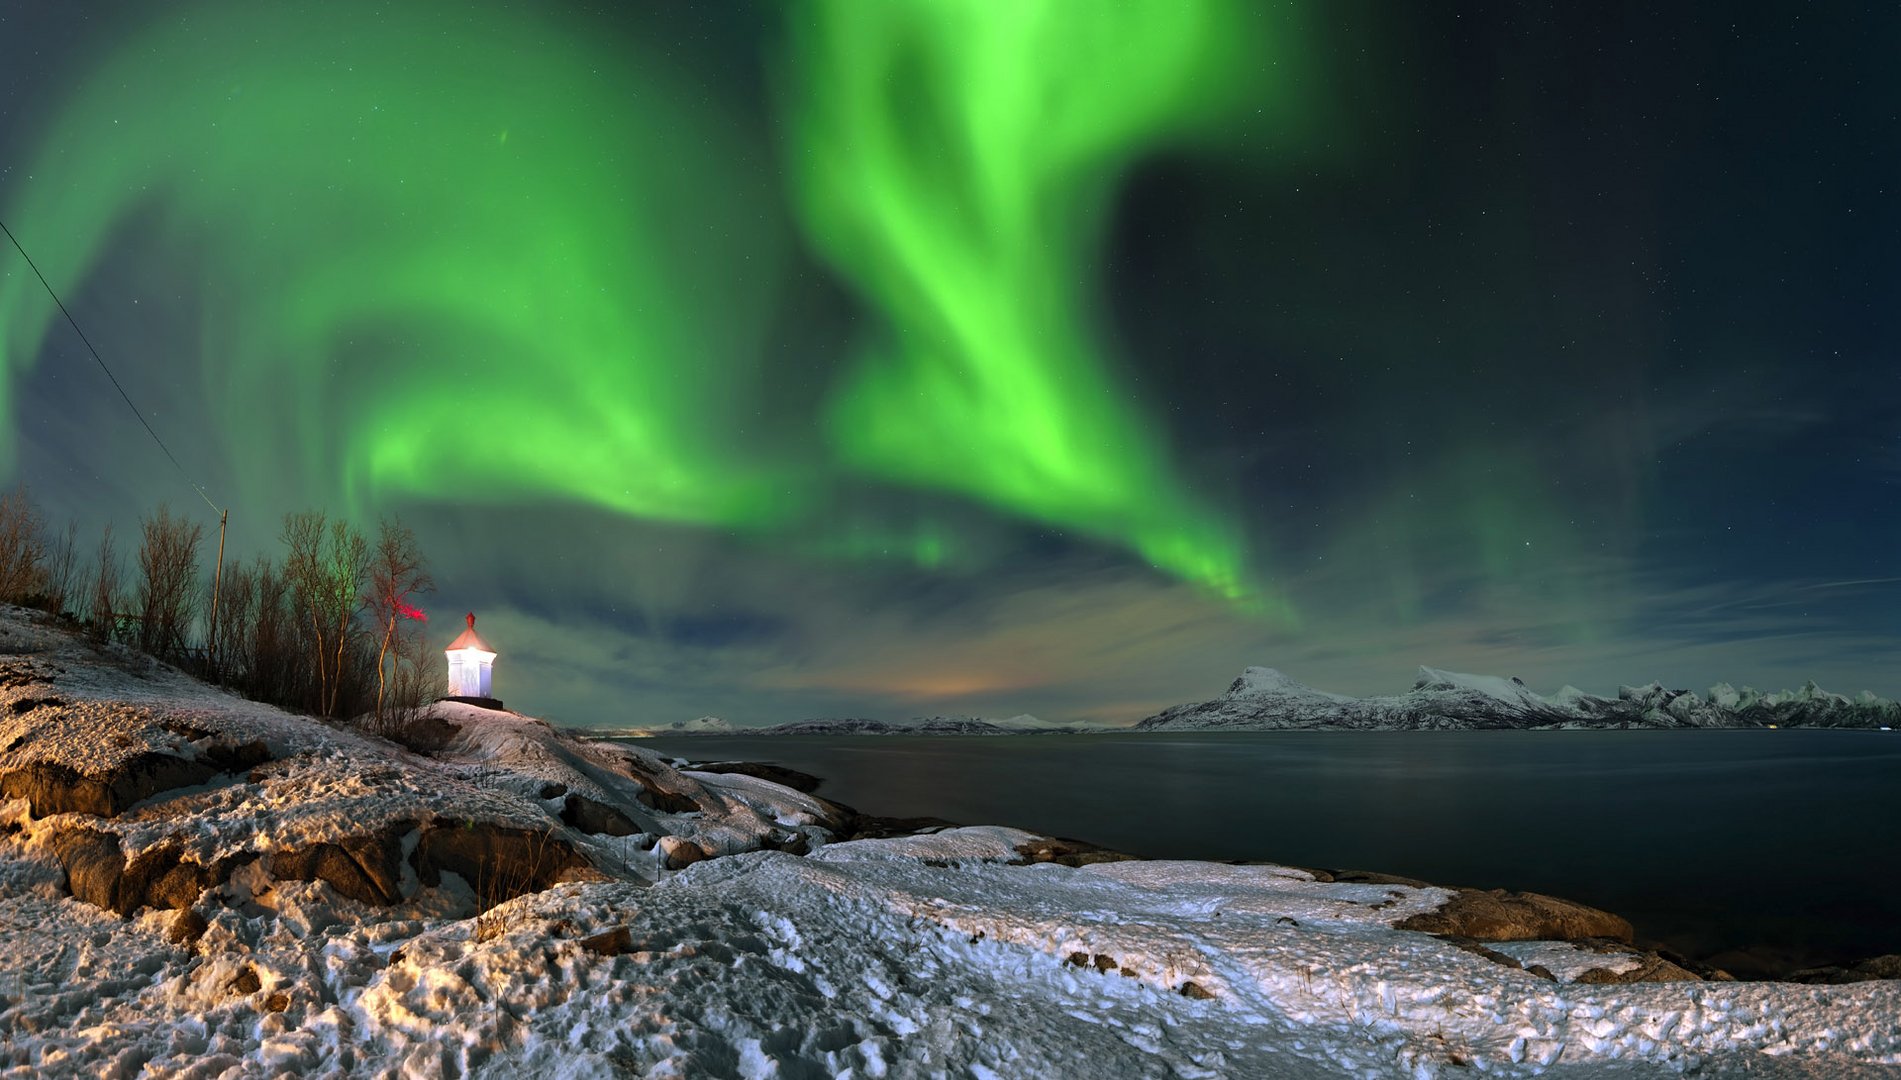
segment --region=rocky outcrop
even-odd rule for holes
[[[111,833],[84,827],[56,833],[49,846],[67,875],[68,888],[74,897],[124,916],[146,906],[181,910],[194,904],[213,880],[210,870],[182,859],[176,847],[162,846],[126,859],[119,838]]]
[[[620,836],[636,835],[644,830],[624,812],[603,802],[575,793],[566,793],[560,817],[563,822],[583,832],[599,835]]]
[[[439,885],[444,872],[459,874],[475,891],[483,909],[525,893],[543,890],[592,863],[560,835],[483,822],[441,822],[428,825],[400,821],[365,833],[274,851],[264,856],[228,858],[208,867],[184,858],[178,846],[166,843],[128,858],[116,833],[88,826],[59,830],[46,844],[65,871],[68,891],[76,898],[125,916],[146,907],[181,910],[195,906],[206,890],[225,884],[238,869],[260,857],[273,879],[323,881],[341,895],[366,904],[386,906],[402,902],[407,837],[421,831],[413,856],[413,868],[422,884]]]
[[[415,824],[404,822],[390,825],[369,833],[272,853],[268,865],[273,876],[280,879],[325,881],[340,894],[363,903],[389,906],[402,900],[402,849],[404,838],[416,829]]]
[[[67,765],[45,761],[29,761],[0,771],[0,799],[26,799],[35,817],[72,812],[106,818],[115,817],[137,803],[164,791],[203,784],[219,774],[243,771],[269,760],[270,754],[262,742],[254,742],[233,746],[214,745],[200,750],[192,757],[153,751],[131,756],[96,774],[83,773]]]
[[[1399,929],[1486,942],[1530,941],[1572,941],[1589,938],[1607,939],[1628,944],[1633,940],[1633,927],[1622,917],[1577,903],[1540,894],[1491,890],[1459,890],[1439,909],[1410,917],[1394,925]]]
[[[1139,857],[1114,851],[1083,841],[1050,837],[1037,837],[1016,847],[1021,864],[1050,862],[1065,866],[1078,867],[1109,862],[1136,861]]]

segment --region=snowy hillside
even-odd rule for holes
[[[1567,686],[1548,698],[1535,693],[1519,679],[1462,674],[1421,666],[1412,691],[1396,696],[1355,698],[1316,691],[1271,668],[1249,667],[1218,700],[1175,706],[1138,723],[1137,730],[1408,729],[1583,727],[1709,728],[1814,726],[1871,728],[1901,726],[1901,705],[1865,692],[1854,699],[1818,689],[1812,681],[1800,690],[1771,693],[1719,684],[1705,696],[1656,684],[1621,687],[1616,698],[1597,697]]]
[[[405,728],[401,745],[233,698],[119,648],[99,649],[23,612],[0,609],[0,1076],[956,1076],[1407,1077],[1464,1076],[1874,1076],[1901,1061],[1901,986],[1879,980],[1839,986],[1734,983],[1628,944],[1632,928],[1615,916],[1533,894],[1479,893],[1277,867],[1134,861],[998,826],[883,837],[857,813],[750,774],[682,771],[642,750],[577,738],[520,715],[446,704]]]

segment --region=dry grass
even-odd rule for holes
[[[495,858],[483,863],[474,882],[479,911],[475,921],[475,941],[485,942],[505,934],[527,922],[529,917],[529,905],[519,901],[536,890],[542,876],[553,834],[552,827],[536,831],[527,857],[518,859]]]

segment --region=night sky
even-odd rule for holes
[[[839,0],[738,5],[366,3],[65,4],[0,0],[0,210],[194,480],[230,509],[234,552],[272,551],[286,510],[401,516],[418,531],[441,588],[424,603],[444,644],[472,608],[497,650],[496,690],[511,706],[571,724],[660,725],[712,712],[744,725],[822,716],[1013,715],[1120,722],[1219,692],[1244,665],[1265,664],[1337,693],[1399,692],[1422,663],[1608,693],[1621,683],[1800,685],[1898,696],[1901,275],[1901,10],[1892,5],[1359,2]],[[158,503],[217,522],[126,409],[14,252],[0,251],[1,459],[56,519],[128,533]]]

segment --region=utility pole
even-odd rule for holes
[[[218,654],[218,621],[221,591],[222,563],[225,547],[226,528],[228,519],[228,509],[221,509],[220,514],[220,537],[216,568],[214,576],[214,593],[211,611],[209,640],[207,653],[213,675],[221,681],[221,667]]]

